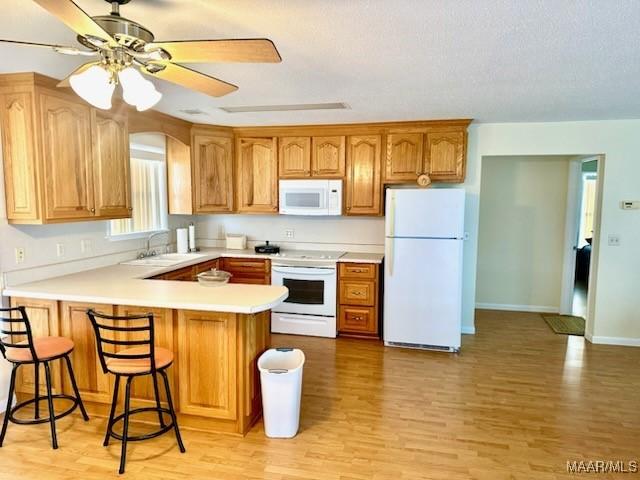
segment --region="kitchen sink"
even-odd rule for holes
[[[120,264],[127,265],[152,266],[158,266],[167,267],[206,256],[202,254],[192,253],[187,254],[171,253],[169,254],[164,254],[123,262]]]

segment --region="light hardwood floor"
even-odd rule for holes
[[[275,344],[301,347],[306,353],[301,431],[294,440],[272,440],[265,438],[260,423],[245,437],[183,431],[187,453],[181,456],[171,435],[145,442],[130,444],[125,479],[323,479],[339,480],[372,479],[481,479],[634,478],[639,475],[566,475],[566,460],[640,460],[640,348],[590,345],[581,338],[553,334],[538,314],[480,311],[477,315],[477,335],[464,337],[461,355],[389,349],[374,341],[342,339],[334,340],[274,335]],[[60,450],[50,450],[47,426],[10,426],[0,456],[0,479],[81,479],[116,478],[120,443],[114,441],[108,449],[101,446],[105,420],[96,418],[86,424],[75,414],[58,422]]]

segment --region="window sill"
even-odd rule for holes
[[[122,234],[115,235],[107,234],[106,239],[110,241],[124,241],[129,240],[144,239],[148,238],[151,234],[162,233],[168,233],[171,231],[167,229],[161,229],[157,230],[153,230],[141,232],[137,232]]]

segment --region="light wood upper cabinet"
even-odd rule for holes
[[[194,134],[192,142],[194,190],[194,213],[232,212],[233,208],[233,142],[231,137]]]
[[[55,87],[57,82],[37,74],[0,74],[0,128],[2,132],[2,142],[8,223],[36,224],[112,218],[125,218],[130,216],[129,145],[127,118],[112,112],[98,112],[79,98]]]
[[[102,217],[120,218],[131,216],[130,169],[129,138],[127,116],[100,112],[96,114],[94,141],[94,182],[96,215]]]
[[[310,176],[311,172],[311,141],[310,137],[281,137],[279,140],[279,174],[280,178],[297,178]]]
[[[93,217],[95,213],[93,182],[94,177],[91,138],[92,111],[90,107],[42,92],[39,97],[42,128],[42,146],[45,188],[45,214],[47,220],[58,220]]]
[[[381,179],[380,175],[381,135],[348,136],[347,147],[347,168],[346,191],[346,215],[379,215],[381,211]]]
[[[7,216],[17,221],[37,221],[40,216],[40,209],[38,192],[37,153],[35,142],[34,105],[34,94],[30,92],[0,94],[2,101],[0,105],[0,125],[2,132],[2,139],[4,163],[4,174]]]
[[[423,133],[389,133],[387,136],[384,175],[385,182],[400,182],[415,181],[418,175],[422,174],[423,166]]]
[[[190,215],[194,213],[193,202],[192,173],[192,167],[191,150],[190,145],[185,144],[175,138],[166,136],[166,145],[167,178],[168,208],[170,214],[177,214]]]
[[[424,172],[428,174],[433,181],[452,182],[463,182],[465,177],[466,137],[466,130],[460,131],[427,132],[426,137],[425,165]]]
[[[274,213],[278,211],[278,177],[277,138],[237,138],[236,150],[237,160],[236,167],[238,212],[261,213]]]
[[[345,136],[313,136],[312,141],[311,169],[313,177],[334,178],[343,178],[345,175]]]

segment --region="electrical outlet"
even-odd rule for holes
[[[81,253],[86,254],[91,253],[92,249],[92,241],[89,239],[82,239],[80,243],[81,251]]]
[[[57,243],[56,246],[56,253],[58,258],[64,257],[65,253],[65,245],[62,243]]]
[[[24,262],[25,260],[25,249],[22,247],[18,247],[16,248],[15,249],[15,260],[16,264],[20,264]]]
[[[291,239],[292,239],[295,237],[295,233],[293,229],[286,229],[285,232],[285,237]]]
[[[620,236],[621,235],[615,234],[609,234],[608,237],[608,245],[611,246],[620,246],[620,241],[621,243]]]

